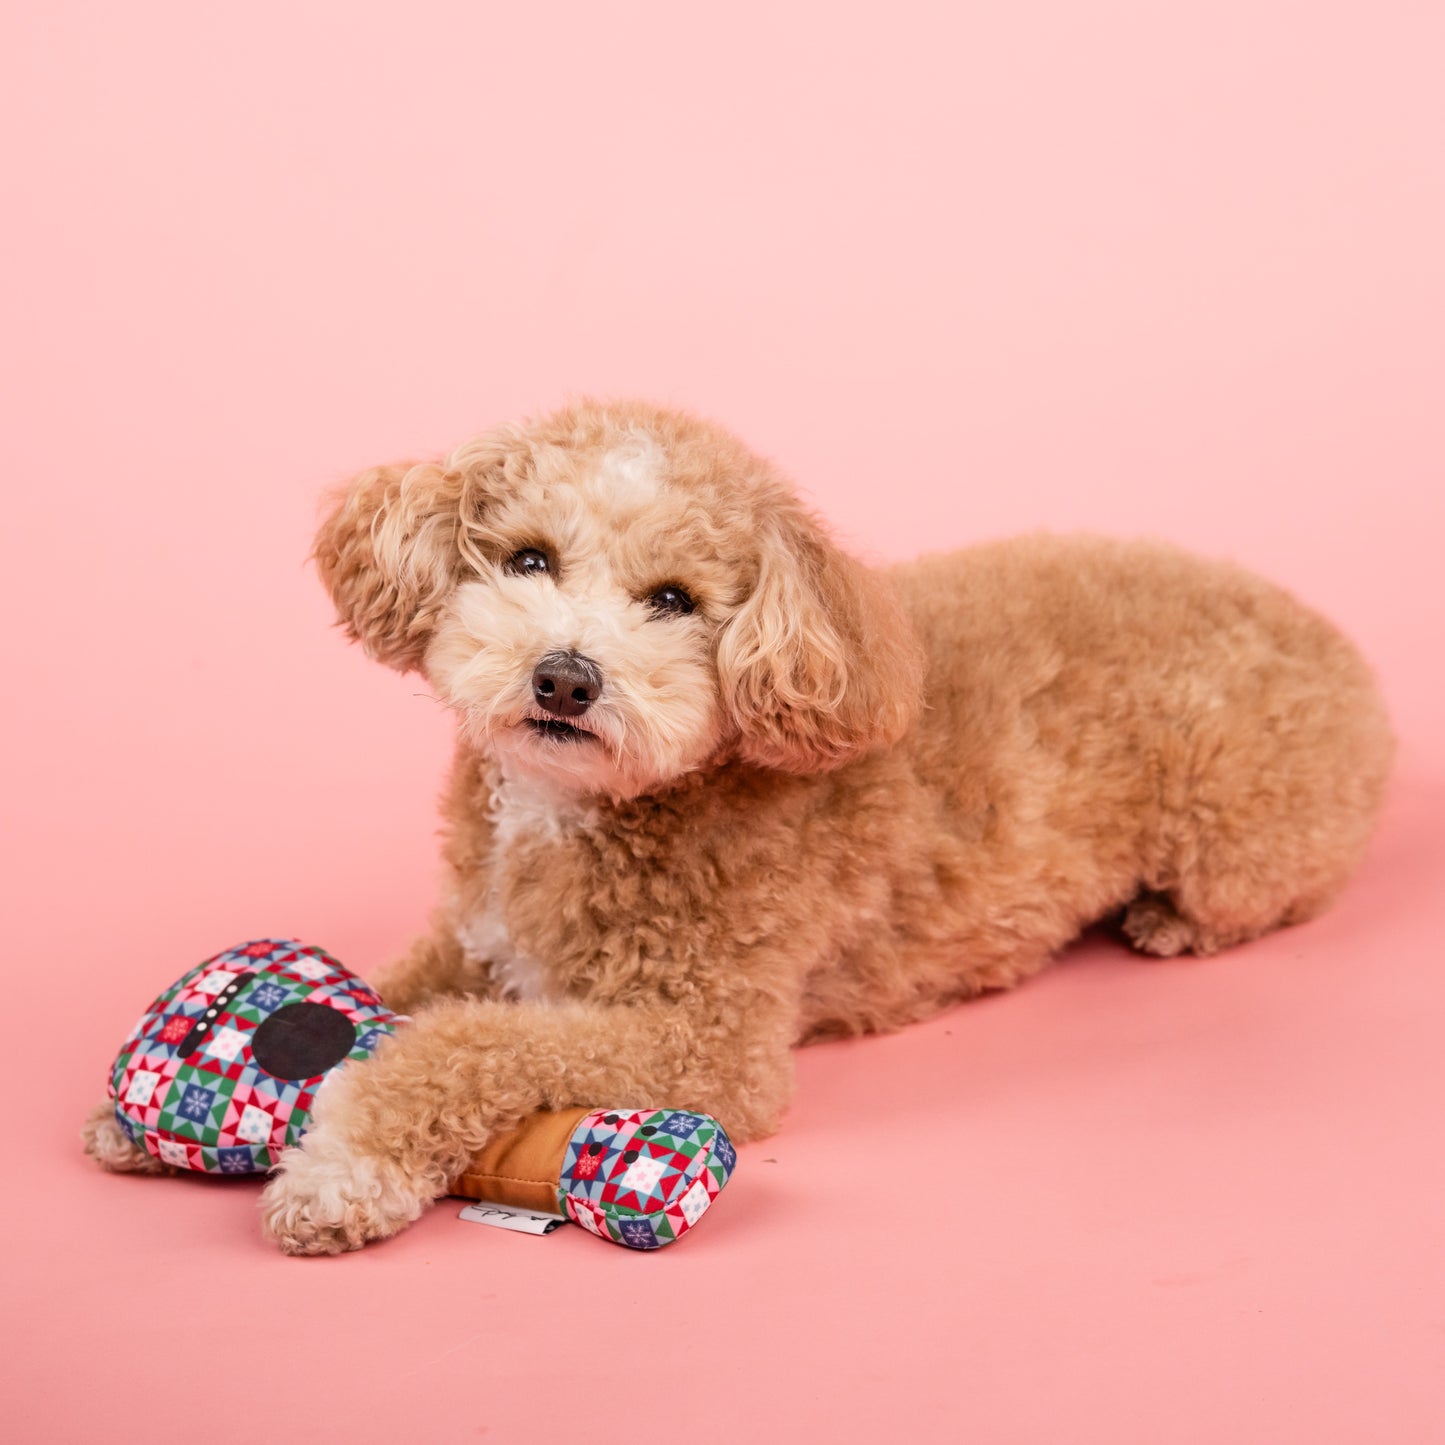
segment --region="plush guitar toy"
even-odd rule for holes
[[[228,949],[194,968],[150,1005],[123,1046],[111,1071],[110,1090],[118,1123],[133,1143],[175,1168],[226,1174],[265,1173],[304,1132],[313,1100],[335,1069],[366,1056],[407,1020],[389,1011],[372,989],[322,949],[292,941],[265,939]],[[671,1242],[695,1225],[727,1182],[736,1154],[722,1126],[708,1115],[685,1110],[576,1109],[536,1114],[475,1157],[451,1190],[462,1197],[571,1219],[598,1236],[632,1248],[652,1249]]]

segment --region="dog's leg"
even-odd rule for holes
[[[380,971],[374,979],[374,986],[388,1007],[399,1013],[406,1014],[449,997],[486,996],[492,991],[488,969],[468,959],[444,919],[438,916],[431,933],[419,936],[402,956]]]
[[[1362,809],[1356,817],[1311,827],[1304,823],[1264,821],[1249,828],[1229,828],[1216,820],[1210,828],[1196,828],[1171,863],[1174,877],[1165,891],[1141,893],[1126,909],[1122,930],[1139,951],[1163,958],[1188,953],[1207,955],[1251,940],[1277,928],[1304,922],[1324,911],[1343,888],[1363,852],[1369,834],[1359,824],[1371,816]]]
[[[346,1066],[318,1096],[311,1126],[300,1147],[288,1150],[263,1197],[264,1230],[285,1252],[330,1255],[397,1233],[441,1195],[488,1140],[538,1110],[580,1105],[627,1108],[666,1105],[712,1113],[740,1142],[773,1130],[791,1091],[792,1067],[788,1022],[793,1012],[758,992],[750,1000],[745,1021],[735,1004],[725,1024],[676,1007],[447,1001],[425,1012],[363,1064]]]
[[[81,1132],[84,1151],[105,1169],[120,1173],[171,1174],[177,1172],[132,1141],[116,1120],[114,1104],[106,1102],[95,1107],[87,1117]]]
[[[1122,929],[1137,950],[1158,957],[1172,957],[1185,953],[1209,955],[1251,940],[1280,927],[1303,922],[1326,910],[1345,880],[1332,881],[1309,892],[1283,888],[1270,892],[1253,880],[1200,879],[1169,895],[1144,892],[1126,908]]]
[[[1366,852],[1383,797],[1394,747],[1388,719],[1369,673],[1351,647],[1329,628],[1296,618],[1289,626],[1300,629],[1269,668],[1256,661],[1256,672],[1241,676],[1224,704],[1191,719],[1188,744],[1166,749],[1175,760],[1161,780],[1161,815],[1144,874],[1157,891],[1140,895],[1126,911],[1124,930],[1141,951],[1163,956],[1187,952],[1205,955],[1258,937],[1273,929],[1305,921],[1323,911],[1340,892]]]

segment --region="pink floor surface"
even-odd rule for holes
[[[265,1418],[284,1440],[545,1439],[581,1427],[615,1441],[692,1422],[705,1437],[861,1441],[896,1437],[1022,1441],[1429,1441],[1442,1404],[1445,1154],[1439,1147],[1442,1009],[1439,784],[1406,777],[1370,864],[1329,918],[1209,961],[1149,964],[1096,936],[1023,991],[963,1007],[901,1036],[814,1048],[801,1058],[798,1101],[781,1135],[743,1149],[734,1182],[693,1235],[658,1256],[633,1255],[572,1228],[539,1240],[463,1224],[450,1200],[394,1242],[339,1260],[286,1261],[258,1239],[252,1182],[105,1178],[77,1154],[72,1133],[143,978],[155,978],[132,945],[116,950],[111,981],[43,996],[28,987],[27,1067],[65,1073],[29,1106],[10,1145],[6,1370],[15,1440],[86,1441],[119,1400],[168,1420],[203,1422],[207,1439],[243,1442]]]
[[[835,6],[587,9],[560,26],[549,7],[307,5],[269,16],[211,6],[92,7],[59,0],[0,18],[0,113],[10,261],[0,276],[0,391],[6,399],[0,574],[5,979],[8,1009],[0,1433],[25,1445],[155,1436],[284,1441],[969,1441],[989,1445],[1422,1445],[1445,1438],[1445,969],[1445,439],[1440,400],[1445,368],[1445,11],[1424,5],[1244,3],[891,7],[854,22]],[[1144,963],[1100,931],[1019,992],[965,1006],[900,1035],[807,1050],[783,1132],[743,1150],[736,1178],[693,1236],[653,1257],[622,1252],[573,1228],[532,1240],[461,1223],[448,1203],[393,1242],[341,1260],[283,1260],[259,1239],[254,1182],[107,1178],[80,1156],[76,1131],[139,1008],[192,962],[260,933],[306,937],[367,973],[402,945],[428,911],[448,722],[415,679],[388,675],[342,644],[306,558],[320,491],[364,464],[441,450],[490,423],[582,392],[647,395],[711,412],[783,463],[852,542],[883,558],[1039,527],[1164,536],[1267,572],[1340,621],[1377,665],[1402,743],[1392,802],[1360,877],[1327,917],[1212,960]]]

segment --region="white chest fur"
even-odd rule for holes
[[[581,820],[582,810],[573,798],[534,779],[503,773],[493,794],[489,811],[493,829],[493,841],[488,863],[491,880],[482,906],[458,918],[455,935],[470,961],[487,966],[504,996],[516,1000],[546,999],[550,985],[542,963],[514,947],[506,919],[505,898],[501,880],[508,853],[517,846],[559,838]]]

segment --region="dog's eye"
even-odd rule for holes
[[[513,554],[509,559],[506,565],[509,572],[520,575],[540,575],[551,571],[551,563],[546,553],[537,548],[525,548]]]
[[[690,614],[694,609],[694,602],[685,590],[677,586],[669,584],[658,589],[647,598],[649,606],[658,613],[681,614]]]

